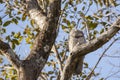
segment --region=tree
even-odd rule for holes
[[[73,71],[75,67],[76,58],[80,58],[79,57],[90,53],[96,50],[102,46],[110,40],[119,31],[120,27],[120,18],[116,19],[116,15],[118,18],[119,14],[119,13],[110,11],[114,8],[115,9],[119,5],[119,1],[109,0],[102,0],[104,1],[96,0],[85,1],[79,0],[67,0],[69,1],[63,0],[64,1],[58,0],[20,0],[22,1],[16,0],[11,0],[13,1],[5,0],[1,0],[0,3],[4,5],[6,10],[2,10],[0,11],[6,14],[4,16],[0,18],[1,30],[1,35],[5,34],[8,26],[14,22],[17,26],[21,19],[24,23],[27,19],[29,23],[22,32],[18,31],[19,32],[11,32],[10,35],[6,36],[5,41],[9,42],[7,43],[3,41],[5,40],[1,39],[0,42],[0,48],[1,54],[6,56],[8,60],[12,63],[12,66],[16,69],[12,71],[16,70],[18,75],[17,76],[19,80],[37,80],[39,76],[43,80],[45,75],[48,75],[47,79],[48,78],[53,79],[51,78],[55,78],[58,80],[67,80],[72,79]],[[82,45],[78,44],[74,47],[72,52],[70,54],[67,47],[67,39],[60,43],[55,43],[55,40],[59,31],[59,28],[63,30],[69,35],[69,31],[73,28],[77,28],[86,31],[86,35],[87,43],[86,43]],[[15,52],[15,48],[25,39],[26,43],[30,45],[30,52],[28,56],[23,60],[21,60]],[[89,75],[84,73],[80,74],[82,79],[90,80],[89,79],[94,75],[92,74],[96,75],[98,74],[94,74],[94,69]],[[47,73],[43,71],[42,71],[45,66],[45,64],[49,66],[53,65],[53,70],[52,70]],[[96,12],[93,12],[93,14],[90,14],[91,7],[95,7],[94,3],[98,7],[102,8]],[[53,58],[57,58],[58,62],[54,61],[54,59],[50,59],[52,60],[47,62],[49,56],[53,55],[55,55],[51,53],[55,53],[56,57]],[[8,20],[4,20],[7,16]],[[79,23],[83,23],[81,27]],[[99,31],[95,29],[100,28]],[[88,68],[87,64],[84,65]],[[63,47],[63,51],[62,49],[61,47]],[[59,64],[59,68],[58,70],[58,66]],[[66,54],[69,53],[70,55]],[[13,77],[16,78],[16,76]],[[80,10],[78,9],[81,8]],[[102,20],[105,19],[107,20]]]

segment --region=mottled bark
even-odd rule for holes
[[[28,5],[27,8],[27,9],[29,12],[30,16],[36,23],[40,28],[40,31],[34,42],[33,47],[31,50],[30,54],[26,59],[25,61],[24,59],[24,64],[19,68],[19,72],[21,72],[23,71],[26,76],[26,78],[22,78],[22,80],[25,79],[23,80],[28,80],[29,77],[29,80],[36,80],[36,77],[37,79],[46,62],[49,56],[50,51],[55,40],[57,35],[57,27],[60,13],[61,1],[61,0],[57,1],[59,0],[53,0],[53,2],[49,5],[53,8],[50,8],[50,10],[49,14],[45,14],[38,4],[37,0],[26,0]],[[20,76],[19,77],[21,78],[23,74],[20,73]],[[35,79],[32,78],[34,77]],[[31,79],[30,77],[31,75]],[[30,69],[27,69],[28,68]]]
[[[8,43],[6,43],[1,40],[0,41],[0,50],[4,56],[5,55],[7,57],[16,69],[20,67],[21,62],[18,57],[10,47]]]
[[[37,0],[26,0],[26,5],[27,3],[26,9],[27,7],[27,12],[28,12],[30,16],[40,28],[40,31],[33,44],[33,48],[32,48],[28,57],[24,60],[23,61],[19,60],[19,59],[11,49],[8,44],[4,43],[4,42],[0,42],[0,50],[4,51],[3,52],[8,58],[16,67],[19,75],[19,80],[37,80],[38,77],[41,71],[45,65],[46,62],[49,56],[49,54],[53,44],[54,43],[58,32],[57,31],[58,22],[60,14],[61,6],[61,0],[52,0],[49,5],[50,5],[49,13],[48,14],[43,12],[43,11],[39,5],[38,4]],[[4,47],[3,45],[4,44]]]
[[[33,19],[40,28],[40,31],[34,42],[33,47],[30,52],[29,56],[24,60],[19,60],[19,58],[17,56],[7,43],[4,43],[4,42],[0,40],[0,51],[10,60],[13,65],[17,69],[18,73],[19,80],[37,80],[38,77],[41,71],[45,65],[46,62],[49,56],[50,51],[55,40],[57,35],[57,27],[60,13],[61,1],[62,0],[52,0],[50,4],[50,9],[48,12],[48,14],[43,12],[43,11],[38,4],[37,0],[26,0],[27,6],[27,11],[28,11],[31,18],[32,19]],[[86,43],[87,44],[79,45],[79,44],[75,46],[73,50],[67,60],[65,66],[61,75],[60,76],[60,80],[69,80],[71,77],[74,71],[73,68],[74,70],[75,64],[74,66],[75,60],[75,58],[79,58],[79,56],[82,56],[87,54],[93,51],[98,49],[99,48],[107,42],[119,31],[120,27],[117,26],[120,26],[120,19],[118,19],[111,27],[110,29],[102,34],[97,38],[91,41]]]
[[[32,63],[32,62],[25,60],[26,61],[22,61],[22,65],[19,67],[18,74],[19,78],[18,76],[19,80],[37,80],[37,79],[39,76],[40,72],[38,70],[40,66],[36,64],[38,63],[36,62]],[[43,64],[42,62],[41,64]]]

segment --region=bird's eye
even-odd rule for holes
[[[80,38],[82,36],[78,35],[80,36],[75,36],[75,38]]]

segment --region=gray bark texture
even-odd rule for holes
[[[33,19],[40,28],[41,30],[37,36],[34,42],[33,47],[30,52],[29,56],[24,60],[20,60],[19,58],[14,51],[10,48],[9,44],[6,43],[1,40],[0,41],[0,50],[2,53],[4,55],[9,59],[12,64],[16,69],[18,72],[18,74],[19,80],[37,80],[38,77],[45,65],[49,56],[51,48],[55,41],[57,34],[57,29],[59,17],[60,16],[61,0],[52,0],[50,4],[50,8],[48,13],[43,12],[42,8],[39,6],[37,0],[25,0],[27,5],[27,11],[32,19]],[[75,59],[76,59],[98,49],[99,48],[111,39],[120,29],[120,19],[119,19],[114,23],[113,24],[110,29],[102,34],[97,38],[86,43],[81,45],[79,44],[76,45],[72,50],[67,60],[64,69],[63,67],[63,71],[60,76],[60,80],[69,80],[74,72],[73,67],[75,67],[75,63],[76,63]]]
[[[41,71],[45,65],[46,62],[49,56],[49,54],[51,50],[53,44],[54,44],[57,34],[57,29],[59,17],[60,16],[61,0],[52,0],[50,4],[49,5],[50,9],[49,7],[49,12],[48,14],[44,12],[43,11],[41,7],[39,5],[37,1],[38,0],[25,0],[26,4],[27,11],[29,14],[31,19],[33,19],[40,28],[40,31],[37,36],[33,44],[33,48],[32,48],[28,57],[24,60],[19,60],[19,58],[17,56],[10,47],[9,45],[0,40],[0,49],[4,55],[8,57],[8,58],[16,68],[18,72],[19,78],[19,80],[37,80],[38,76],[39,76]]]

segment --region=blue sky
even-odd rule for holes
[[[97,67],[95,71],[99,73],[99,71],[101,75],[98,77],[105,77],[115,72],[120,71],[120,57],[119,58],[103,57],[101,61],[100,60],[100,64]],[[91,54],[86,55],[85,59],[85,63],[86,61],[92,69],[96,63],[97,62],[99,58],[102,53],[113,40],[112,38],[111,40],[99,49],[95,51],[90,53]],[[9,34],[13,31],[18,32],[18,31],[22,32],[27,24],[29,24],[29,21],[24,21],[26,22],[19,21],[19,24],[18,25],[12,24],[10,24],[7,28],[6,34],[2,35],[2,38],[6,38],[4,37]],[[29,45],[26,45],[25,41],[21,41],[23,42],[15,49],[15,52],[19,55],[21,55],[20,58],[23,59],[27,56],[30,51]],[[107,55],[116,56],[120,56],[120,45],[120,41],[116,41],[118,42],[115,42],[112,46],[106,53]],[[62,32],[61,28],[57,38],[57,41],[59,41],[63,40],[64,36],[67,40],[68,37],[68,33],[67,35],[63,30]],[[120,73],[118,73],[118,76],[113,76],[107,79],[108,80],[120,80],[120,78],[116,78],[120,76]],[[96,10],[94,6],[90,7],[92,8],[90,12],[89,13],[89,14],[93,13],[94,10]],[[114,37],[119,37],[120,35],[118,35]],[[120,5],[119,7],[116,9],[120,9]],[[93,79],[96,80],[98,80],[98,78]],[[1,9],[2,8],[1,6],[3,5],[0,5]],[[50,69],[52,68],[48,68],[48,70]],[[9,18],[4,19],[6,20]],[[2,15],[4,15],[3,13]],[[116,66],[113,66],[114,65]]]

